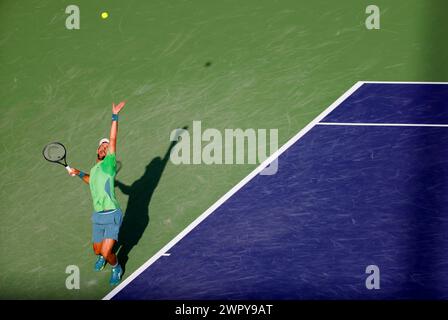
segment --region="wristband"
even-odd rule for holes
[[[112,121],[118,121],[118,114],[112,114]]]
[[[81,179],[85,176],[85,173],[81,171],[80,171],[78,175]]]

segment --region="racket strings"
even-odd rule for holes
[[[51,161],[58,161],[62,160],[65,156],[66,152],[64,147],[62,145],[54,143],[55,144],[50,144],[46,146],[43,152],[44,157],[48,160]]]

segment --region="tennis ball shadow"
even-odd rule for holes
[[[122,193],[128,196],[128,201],[127,206],[119,233],[118,241],[114,247],[114,251],[117,255],[118,260],[123,269],[123,275],[126,271],[126,266],[130,253],[139,242],[150,222],[150,215],[149,206],[153,195],[169,160],[170,154],[177,141],[172,141],[169,146],[163,157],[155,157],[146,165],[145,170],[141,177],[135,181],[131,185],[127,185],[116,179],[115,186],[119,188]],[[186,125],[183,129],[188,129]],[[120,163],[120,169],[123,167]]]
[[[213,64],[211,63],[213,62],[210,61],[206,62],[204,66],[207,67],[209,67]]]

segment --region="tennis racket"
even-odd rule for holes
[[[67,165],[66,158],[66,149],[63,144],[62,144],[58,142],[54,142],[47,144],[44,148],[42,153],[45,159],[50,162],[59,164],[64,166],[69,173],[70,173],[71,169],[71,167]]]

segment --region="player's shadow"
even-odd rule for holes
[[[115,186],[119,188],[121,192],[128,196],[128,201],[126,210],[119,233],[119,238],[114,250],[117,254],[118,260],[123,269],[123,273],[125,272],[126,264],[129,258],[129,254],[138,243],[150,222],[149,210],[149,206],[154,192],[158,184],[169,159],[171,150],[178,141],[173,141],[169,146],[163,158],[159,157],[155,157],[147,166],[142,176],[130,185],[126,185],[119,180],[115,180]],[[187,127],[182,128],[186,129]]]

